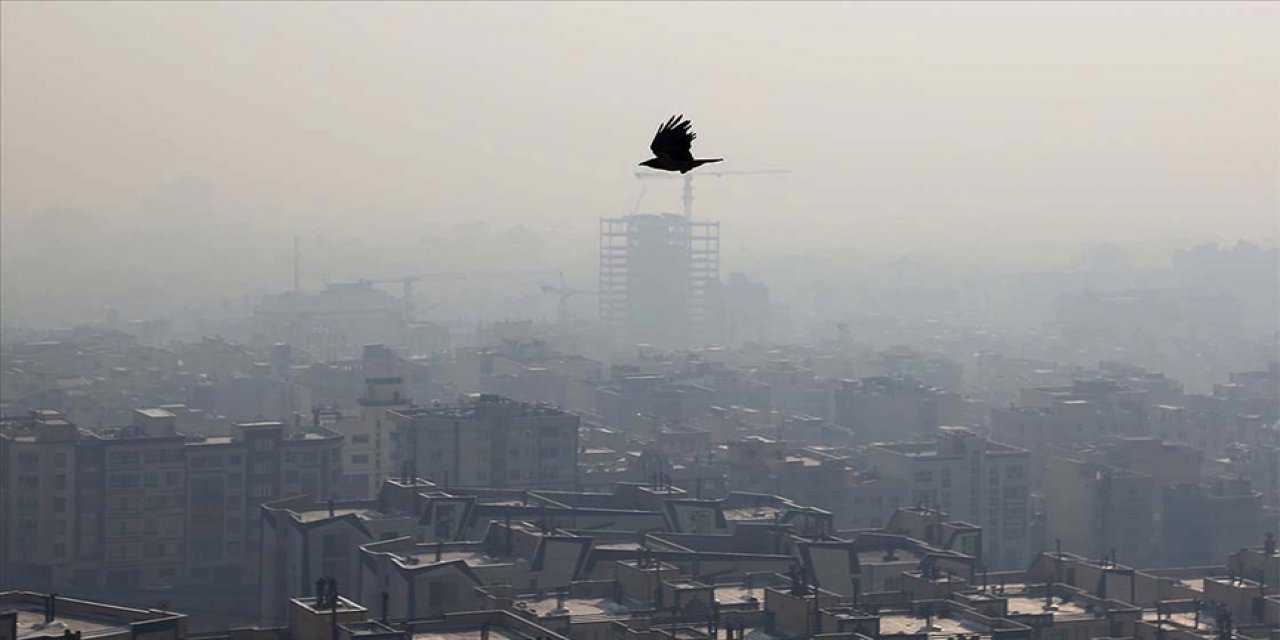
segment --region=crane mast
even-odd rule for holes
[[[638,179],[682,179],[683,183],[682,194],[683,214],[687,220],[692,218],[694,197],[693,181],[694,173],[687,173],[679,175],[656,172],[636,172],[634,176]],[[703,171],[696,174],[701,176],[722,177],[727,176],[773,174],[788,174],[793,172],[789,169],[771,169],[769,170],[715,171]]]

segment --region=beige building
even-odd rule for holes
[[[442,487],[524,487],[533,488],[572,487],[576,477],[579,417],[548,405],[520,402],[492,395],[475,395],[464,405],[415,408],[389,412],[396,425],[396,439],[393,461],[397,469],[407,462],[417,476],[428,478]]]
[[[394,423],[389,414],[393,411],[408,410],[412,405],[403,395],[403,383],[401,377],[374,377],[365,379],[365,393],[358,399],[359,411],[349,415],[335,409],[320,408],[312,410],[312,425],[325,427],[340,433],[346,438],[343,447],[343,476],[340,488],[341,498],[356,500],[374,497],[385,479],[399,475],[403,470],[394,468],[392,457]]]
[[[1159,558],[1158,529],[1155,520],[1159,495],[1152,476],[1122,468],[1066,457],[1049,459],[1045,491],[1046,531],[1051,543],[1060,540],[1063,550],[1094,558],[1110,557],[1114,555],[1127,564],[1143,567]]]
[[[928,506],[950,514],[952,518],[981,526],[984,538],[980,561],[992,568],[1020,568],[1030,556],[1029,456],[1027,451],[985,439],[962,427],[942,427],[933,441],[871,444],[865,451],[870,473],[888,486],[899,486],[905,493],[901,502],[904,507]]]

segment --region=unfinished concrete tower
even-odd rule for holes
[[[719,222],[693,221],[683,215],[667,214],[636,214],[618,218],[602,218],[600,222],[598,301],[601,321],[612,327],[620,338],[630,343],[644,343],[667,349],[677,349],[711,341],[712,299],[719,282]]]

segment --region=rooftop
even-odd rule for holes
[[[589,616],[606,617],[630,615],[630,608],[608,599],[594,598],[566,598],[559,602],[555,596],[525,596],[516,600],[515,606],[519,610],[527,611],[541,617],[567,615],[577,617]]]
[[[926,633],[930,637],[953,637],[960,634],[990,636],[991,630],[984,625],[979,625],[967,620],[950,617],[933,616],[929,627],[929,621],[925,617],[903,612],[904,613],[888,613],[880,616],[880,635],[913,635]]]
[[[463,549],[459,550],[443,549],[437,555],[436,544],[421,544],[410,550],[395,553],[395,557],[403,564],[407,566],[426,566],[434,564],[461,561],[472,567],[511,564],[512,560],[503,560],[478,551]]]
[[[880,549],[858,550],[857,555],[860,564],[867,565],[882,564],[890,562],[918,564],[923,556],[909,549],[899,548],[894,548],[892,552],[893,559],[886,559],[886,550]]]
[[[28,606],[18,605],[17,610],[17,639],[56,635],[61,636],[65,631],[80,632],[84,638],[128,630],[128,624],[111,618],[79,615],[75,616],[57,615],[51,623],[46,624],[43,609],[37,606]]]
[[[412,636],[413,640],[481,640],[485,639],[524,640],[527,636],[502,627],[492,628],[482,631],[479,627],[473,628],[468,627],[454,630],[444,630],[414,633]]]

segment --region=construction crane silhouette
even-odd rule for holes
[[[493,271],[454,271],[434,272],[409,275],[397,278],[367,279],[359,279],[358,283],[371,284],[381,284],[400,283],[402,287],[402,300],[404,317],[406,321],[411,321],[414,308],[414,283],[420,281],[437,281],[460,280],[487,278],[505,278],[521,276],[544,275],[561,272],[546,270],[495,270]]]
[[[595,293],[594,291],[571,288],[566,285],[563,272],[559,272],[559,278],[560,284],[557,286],[544,284],[540,286],[543,293],[554,293],[558,295],[558,302],[557,313],[559,325],[567,325],[569,321],[568,303],[571,298],[576,295],[591,295]]]
[[[683,188],[682,199],[684,216],[688,219],[692,218],[694,196],[693,185],[694,173],[687,173],[682,175],[660,172],[635,172],[636,179],[683,179]],[[700,171],[696,175],[702,177],[710,176],[717,177],[745,175],[776,174],[788,174],[793,172],[789,169],[772,169],[766,170],[716,171]]]

